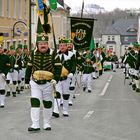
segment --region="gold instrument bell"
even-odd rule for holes
[[[63,66],[62,69],[61,73],[61,77],[65,77],[68,76],[69,73],[67,69]]]
[[[36,70],[38,71],[34,71],[33,75],[33,79],[38,80],[52,80],[54,76],[52,72],[41,70]]]

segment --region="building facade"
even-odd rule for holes
[[[4,48],[5,48],[9,49],[10,45],[14,45],[17,46],[19,44],[28,44],[29,30],[29,1],[27,0],[0,0],[0,32],[3,33],[4,41],[4,45],[3,43]]]
[[[119,57],[123,56],[125,52],[128,48],[128,47],[132,47],[133,45],[133,43],[137,42],[138,28],[138,19],[121,19],[117,21],[112,25],[113,26],[107,28],[102,34],[101,44],[107,47],[106,48],[106,49],[112,51],[112,52],[116,52],[117,56]]]

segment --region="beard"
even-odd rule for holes
[[[46,53],[48,49],[49,48],[43,46],[39,48],[39,52],[44,53]]]

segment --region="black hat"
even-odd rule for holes
[[[40,19],[38,19],[38,23],[37,34],[37,38],[36,42],[43,41],[48,42],[48,36],[46,32],[44,30],[42,25],[40,21]]]

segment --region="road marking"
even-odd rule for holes
[[[76,96],[80,96],[80,94],[73,94]]]
[[[90,116],[95,112],[93,111],[89,111],[83,118],[83,119],[87,119],[91,117]]]
[[[111,75],[108,80],[103,89],[100,95],[98,96],[104,96],[109,85],[113,77],[112,75]]]

